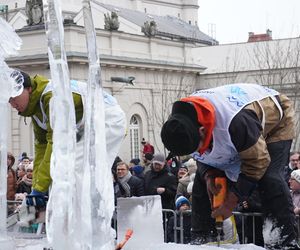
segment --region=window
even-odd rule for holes
[[[135,115],[133,115],[130,120],[129,130],[130,140],[131,158],[139,158],[140,152],[140,133],[139,120],[137,116]]]

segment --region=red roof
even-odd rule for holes
[[[254,34],[253,32],[249,32],[248,42],[254,42],[263,41],[267,41],[272,40],[272,36],[270,32],[268,32],[264,34]]]

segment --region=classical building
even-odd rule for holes
[[[299,38],[276,40],[272,40],[272,31],[267,31],[267,36],[262,37],[249,32],[249,42],[235,44],[219,45],[217,41],[200,31],[197,26],[198,12],[198,0],[171,0],[167,1],[131,0],[117,1],[91,0],[94,23],[96,27],[97,43],[101,62],[102,78],[104,89],[115,96],[126,113],[127,117],[128,132],[125,138],[119,155],[123,160],[127,161],[135,157],[140,157],[141,138],[145,138],[153,144],[157,151],[165,152],[160,139],[160,127],[169,115],[171,103],[177,99],[190,93],[195,89],[210,87],[231,83],[242,82],[254,82],[273,87],[289,95],[295,102],[296,109],[299,114],[299,63],[300,47]],[[28,15],[30,11],[23,1],[15,1],[14,5],[8,3],[7,12],[0,12],[16,29],[23,41],[23,45],[18,56],[7,60],[10,66],[19,68],[31,74],[41,74],[49,77],[49,66],[47,54],[47,43],[43,23],[28,25]],[[87,80],[87,60],[85,36],[81,1],[77,0],[63,1],[62,5],[65,27],[65,47],[67,54],[71,79]],[[11,129],[8,148],[16,154],[26,151],[33,156],[33,137],[30,120],[25,121],[12,110],[10,114],[9,125]],[[135,77],[134,85],[113,81],[119,78]],[[39,8],[39,1],[27,0],[34,8]],[[298,149],[298,143],[294,143],[294,149]],[[35,19],[38,23],[38,10]]]
[[[97,42],[101,63],[103,85],[106,90],[116,97],[127,116],[128,131],[123,143],[120,153],[120,157],[127,161],[135,157],[140,157],[141,138],[145,138],[154,145],[157,151],[164,151],[160,138],[160,128],[170,111],[170,103],[182,96],[187,95],[195,89],[200,74],[206,68],[196,63],[192,51],[193,47],[208,46],[218,42],[200,31],[196,24],[198,6],[196,1],[147,1],[137,0],[135,1],[122,1],[122,5],[116,1],[109,1],[109,5],[103,1],[91,1],[94,22],[96,27]],[[11,67],[19,68],[32,75],[39,74],[50,76],[47,52],[47,42],[43,23],[38,10],[41,6],[39,1],[27,0],[25,5],[17,4],[8,6],[8,11],[5,15],[23,41],[22,47],[18,56],[6,60]],[[84,81],[87,79],[88,65],[83,17],[81,6],[81,1],[69,1],[62,4],[65,27],[65,45],[71,78]],[[11,130],[8,148],[16,154],[27,151],[30,155],[34,155],[33,148],[34,139],[32,132],[30,118],[26,122],[12,109],[9,124]],[[134,85],[114,81],[115,78],[135,77]]]

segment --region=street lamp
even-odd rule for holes
[[[132,85],[134,85],[133,81],[135,80],[135,77],[131,76],[127,77],[111,77],[111,81],[116,82],[121,82],[126,83]]]

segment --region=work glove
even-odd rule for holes
[[[212,207],[213,196],[218,194],[221,188],[221,186],[215,185],[215,178],[218,177],[224,176],[224,172],[221,171],[217,169],[209,169],[205,172],[204,177],[204,178],[206,182],[207,191]]]
[[[234,193],[229,191],[227,194],[223,204],[218,208],[212,211],[212,217],[215,218],[219,216],[222,216],[224,220],[228,218],[232,215],[232,212],[234,209],[238,204],[238,198]]]

